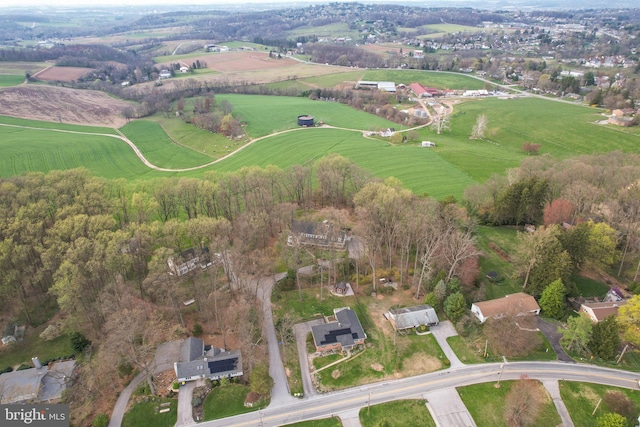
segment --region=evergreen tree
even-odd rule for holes
[[[565,312],[566,307],[565,296],[565,287],[561,279],[557,279],[546,287],[542,292],[539,302],[542,312],[546,315],[555,319],[561,319]]]
[[[455,324],[463,317],[467,310],[466,302],[463,295],[459,292],[455,292],[447,297],[444,303],[444,309],[445,313],[450,320]]]
[[[612,314],[605,319],[593,325],[592,335],[588,346],[593,355],[605,360],[612,360],[615,356],[621,340],[619,333],[620,329],[617,321]]]

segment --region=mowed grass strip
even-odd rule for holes
[[[432,417],[423,400],[401,400],[375,405],[360,409],[359,415],[361,426],[366,427],[388,426],[393,427],[417,426],[424,427],[435,427],[436,425]]]
[[[20,175],[26,172],[48,172],[52,170],[64,170],[83,167],[91,171],[94,175],[106,178],[121,178],[134,179],[149,176],[160,176],[158,172],[154,172],[143,164],[128,145],[119,139],[106,136],[88,135],[41,130],[35,130],[0,126],[0,145],[3,150],[3,154],[0,158],[0,176],[5,177]]]
[[[245,399],[250,390],[248,386],[239,384],[227,384],[227,385],[216,387],[207,395],[203,404],[205,421],[210,420],[224,418],[244,413],[256,411],[262,407],[256,406],[248,408],[244,406]]]
[[[303,421],[298,423],[291,424],[287,424],[286,427],[342,427],[342,423],[338,417],[333,417],[331,418],[327,418],[316,420]]]
[[[133,404],[129,410],[125,414],[122,423],[122,427],[170,427],[174,426],[177,420],[177,399],[153,398],[153,401],[146,402],[142,401]],[[167,408],[170,410],[161,414],[159,411]],[[170,403],[165,407],[161,406],[162,403]]]
[[[204,154],[195,151],[185,146],[181,146],[172,141],[167,135],[159,124],[155,122],[146,120],[138,120],[129,123],[120,129],[123,134],[137,146],[148,161],[158,167],[174,169],[198,166],[211,162],[212,158]]]
[[[117,135],[117,133],[114,129],[106,127],[91,126],[87,126],[50,122],[34,120],[30,120],[0,115],[0,124],[7,124],[17,126],[21,126],[42,129],[51,129],[68,131],[82,133],[106,134],[113,135]]]
[[[263,167],[272,164],[284,169],[296,164],[308,165],[332,152],[345,156],[376,176],[383,178],[393,176],[401,180],[405,186],[418,194],[426,193],[438,199],[450,195],[460,197],[467,186],[475,182],[471,177],[444,159],[435,151],[413,146],[393,146],[383,141],[364,139],[360,133],[342,130],[311,128],[287,133],[262,140],[247,147],[235,155],[213,166],[214,170],[233,171],[245,166],[255,165]]]
[[[5,86],[15,86],[20,84],[24,82],[26,76],[22,75],[14,75],[0,74],[0,87]]]
[[[345,105],[334,102],[316,101],[301,97],[275,97],[255,95],[225,95],[216,96],[217,100],[226,99],[233,105],[233,114],[247,124],[246,130],[252,138],[263,136],[279,131],[297,128],[297,116],[302,115],[314,115],[316,123],[320,121],[332,126],[363,130],[382,129],[392,127],[398,127],[398,125],[390,121],[355,109]]]

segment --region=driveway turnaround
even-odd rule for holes
[[[437,425],[444,427],[476,427],[475,423],[455,388],[451,387],[425,393],[424,396],[428,407]]]

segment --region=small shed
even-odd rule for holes
[[[422,147],[426,147],[431,148],[436,147],[436,144],[434,142],[428,141],[422,141],[421,145]]]
[[[491,281],[496,282],[500,280],[500,278],[499,274],[495,271],[491,271],[486,274],[486,278],[490,280]]]
[[[301,115],[297,117],[297,121],[299,126],[308,127],[314,126],[314,117],[310,115]]]

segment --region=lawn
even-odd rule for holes
[[[598,298],[604,297],[609,290],[609,286],[601,282],[592,279],[587,277],[582,276],[578,274],[573,274],[570,279],[577,285],[579,295],[587,298],[600,297]]]
[[[468,364],[472,364],[488,362],[494,360],[486,360],[477,352],[471,349],[470,345],[461,337],[461,336],[457,335],[456,336],[448,337],[447,340],[452,349],[462,363]]]
[[[436,425],[426,405],[425,401],[421,400],[401,400],[375,405],[361,409],[359,414],[360,422],[363,427],[375,427],[379,426],[400,427],[410,426],[435,427]]]
[[[287,381],[289,385],[289,389],[292,394],[299,393],[304,393],[304,387],[302,383],[301,371],[298,353],[297,350],[296,341],[284,344],[284,348],[281,347],[285,354],[283,361],[287,375]]]
[[[15,86],[20,84],[24,82],[26,76],[22,75],[14,75],[0,74],[0,87],[7,86]]]
[[[10,366],[14,367],[21,364],[32,365],[31,358],[38,355],[40,361],[44,361],[61,357],[66,357],[75,353],[71,346],[69,336],[65,334],[57,338],[50,341],[46,341],[39,338],[39,334],[46,328],[44,326],[33,329],[28,329],[24,340],[2,348],[0,351],[0,370]]]
[[[211,157],[180,145],[173,141],[168,136],[157,122],[145,120],[138,120],[129,123],[120,129],[140,150],[147,159],[154,165],[164,168],[187,168],[202,165],[212,161]]]
[[[486,299],[492,299],[499,298],[509,294],[521,291],[521,285],[518,280],[513,278],[514,268],[512,263],[508,260],[503,259],[496,251],[490,247],[490,243],[496,246],[510,256],[515,252],[517,228],[513,227],[501,227],[479,226],[477,238],[478,245],[483,254],[480,260],[481,276],[486,286]],[[496,271],[500,277],[500,282],[492,282],[483,277],[491,271]]]
[[[223,418],[244,413],[256,411],[262,407],[257,406],[248,408],[243,405],[246,397],[249,392],[249,386],[238,384],[227,384],[227,385],[214,388],[207,396],[204,403],[204,421]]]
[[[506,397],[514,382],[515,381],[502,381],[499,388],[495,388],[495,383],[491,382],[461,387],[457,389],[462,400],[478,426],[508,427],[504,417]],[[553,402],[548,393],[540,384],[541,392],[544,393],[544,402],[541,410],[536,420],[532,425],[539,426],[556,426],[560,424],[561,420],[556,410]],[[579,423],[575,423],[576,426],[583,426]]]
[[[326,418],[317,420],[311,420],[292,424],[288,424],[284,427],[341,427],[342,423],[338,417],[334,417],[330,418]]]
[[[122,427],[173,427],[177,421],[177,399],[171,399],[151,397],[149,402],[142,401],[133,405],[125,414],[122,423]],[[169,408],[170,410],[165,413],[159,413],[159,410]],[[161,403],[170,403],[170,406],[162,407]]]
[[[344,357],[344,355],[340,354],[332,354],[325,356],[317,357],[313,359],[313,365],[315,368],[317,370],[334,362]]]
[[[599,400],[604,398],[607,390],[622,392],[631,400],[635,403],[636,407],[640,406],[640,394],[636,391],[628,389],[589,383],[585,383],[560,381],[560,390],[561,396],[575,425],[582,427],[596,427],[596,418],[605,414],[611,411],[603,399],[592,417],[592,414]]]

